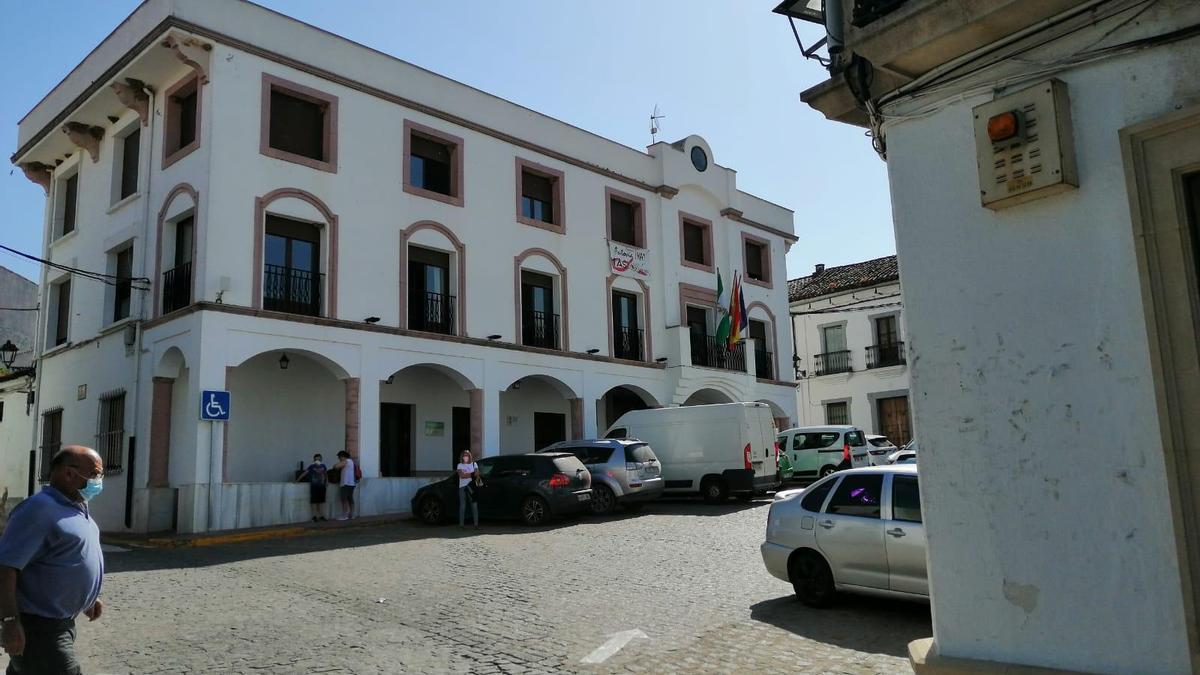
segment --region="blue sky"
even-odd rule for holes
[[[270,0],[259,3],[348,38],[640,150],[649,144],[648,115],[656,103],[665,115],[660,140],[673,141],[695,132],[713,147],[714,161],[738,171],[738,188],[794,210],[798,242],[788,254],[788,278],[809,274],[815,263],[838,265],[895,253],[885,166],[874,154],[861,129],[830,122],[800,102],[798,92],[824,79],[824,70],[801,57],[786,19],[770,12],[777,0],[534,0],[430,2],[383,0]],[[0,151],[6,159],[14,152],[17,121],[139,4],[134,0],[25,2],[21,0],[0,1]],[[0,244],[39,253],[44,193],[15,169],[0,173]],[[0,264],[36,280],[36,266],[0,250]],[[815,27],[802,26],[802,38],[813,39]]]

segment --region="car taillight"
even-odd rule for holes
[[[568,487],[570,484],[570,479],[565,473],[554,473],[549,480],[549,487]]]
[[[849,442],[845,442],[843,450],[843,459],[847,462],[851,461],[851,454]]]
[[[751,453],[752,451],[751,444],[747,444],[744,449],[744,468],[748,470],[752,470]]]

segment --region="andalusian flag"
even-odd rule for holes
[[[720,273],[719,268],[717,270],[717,300],[716,309],[720,318],[715,336],[718,341],[728,341],[733,326],[730,315],[730,301],[731,297],[727,292],[723,284]]]

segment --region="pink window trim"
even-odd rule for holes
[[[527,225],[544,229],[560,234],[565,234],[564,172],[518,157],[515,160],[515,214],[517,222]],[[522,209],[522,174],[526,171],[552,180],[554,201],[553,208],[553,223],[549,223],[524,217]]]
[[[561,350],[565,352],[569,350],[569,328],[567,270],[552,253],[542,248],[531,248],[514,257],[514,289],[515,323],[514,344],[523,345],[523,337],[521,316],[522,310],[521,275],[523,261],[532,256],[540,256],[551,262],[555,267],[559,275],[559,291],[561,295],[561,304],[562,314],[560,326]]]
[[[609,241],[613,240],[612,231],[612,221],[611,204],[614,199],[632,205],[635,209],[635,241],[634,246],[645,249],[647,245],[645,229],[645,200],[637,196],[609,187],[605,187],[605,196],[606,231]]]
[[[686,327],[687,312],[685,308],[689,305],[705,309],[707,311],[714,309],[717,301],[716,290],[685,283],[678,283],[680,317],[679,324]]]
[[[400,277],[399,318],[398,325],[407,329],[408,267],[408,259],[409,241],[416,232],[426,229],[431,229],[440,233],[447,238],[454,247],[457,254],[457,269],[458,289],[456,315],[456,335],[466,337],[466,319],[465,246],[450,229],[439,223],[427,220],[417,222],[400,232],[400,258],[399,269]]]
[[[267,73],[262,73],[260,116],[260,154],[269,157],[298,164],[326,172],[337,173],[338,159],[338,97]],[[323,146],[325,162],[270,147],[270,95],[273,88],[292,96],[315,103],[325,105],[326,111],[324,117]]]
[[[405,119],[403,123],[403,189],[405,193],[430,199],[459,207],[464,206],[463,179],[464,151],[464,140],[460,137]],[[451,195],[446,195],[411,185],[411,138],[414,133],[432,140],[451,146]]]
[[[713,248],[713,221],[680,211],[679,218],[680,263],[683,266],[711,273],[715,271]],[[709,261],[707,265],[693,262],[686,259],[684,232],[685,223],[701,226],[705,230],[704,243],[705,260]]]
[[[295,198],[306,202],[318,209],[325,221],[324,226],[327,244],[325,271],[328,282],[326,290],[327,301],[322,316],[330,318],[337,318],[338,278],[338,217],[317,197],[303,190],[296,188],[280,188],[255,199],[253,256],[253,270],[251,308],[262,309],[263,254],[265,231],[265,218],[267,207],[273,202],[282,198]]]
[[[756,236],[746,232],[741,232],[743,266],[742,264],[743,278],[747,283],[764,288],[773,288],[773,273],[772,264],[771,245],[769,240]],[[763,255],[762,266],[766,277],[765,281],[760,281],[749,278],[744,272],[747,268],[746,247],[747,242],[757,244],[763,247]]]
[[[160,170],[164,170],[191,153],[200,146],[202,131],[202,87],[197,74],[184,77],[165,91],[163,95],[163,109],[166,117],[163,133],[163,152]],[[191,143],[169,152],[167,140],[178,133],[179,122],[178,115],[171,113],[171,104],[170,99],[180,90],[195,82],[197,95],[196,108],[196,121],[195,138]]]
[[[162,244],[166,215],[175,198],[181,194],[186,194],[190,196],[193,202],[192,265],[191,293],[192,303],[198,300],[196,289],[199,276],[199,268],[196,257],[197,242],[201,235],[200,227],[198,191],[191,185],[187,183],[180,183],[169,191],[158,213],[156,224],[155,262],[154,297],[153,317],[161,317],[162,303]]]
[[[651,312],[650,290],[647,284],[640,279],[634,279],[641,289],[641,301],[643,312],[641,324],[644,332],[644,357],[643,361],[648,362],[653,361]],[[608,333],[608,342],[609,356],[615,359],[615,350],[613,329],[612,300],[615,281],[620,277],[612,273],[608,278],[606,282]],[[622,288],[620,292],[628,292]]]

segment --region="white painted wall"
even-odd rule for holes
[[[522,379],[520,389],[503,391],[500,395],[500,450],[501,454],[517,454],[535,451],[535,428],[534,421],[536,412],[564,414],[564,428],[565,438],[571,438],[572,421],[569,401],[562,394],[549,384],[533,378]]]
[[[29,452],[32,448],[34,423],[35,418],[31,410],[27,413],[25,389],[28,381],[25,377],[0,384],[0,401],[3,405],[3,418],[0,422],[0,495],[7,489],[10,498],[19,498],[28,496],[28,474]]]
[[[1183,673],[1191,668],[1158,422],[1118,133],[1125,126],[1155,118],[1196,100],[1200,45],[1194,40],[1106,60],[1058,74],[1069,86],[1081,185],[1076,191],[996,212],[980,208],[971,109],[991,96],[971,96],[929,116],[888,125],[889,174],[908,319],[913,398],[922,451],[921,467],[936,642],[941,654],[1095,672]],[[1151,35],[1194,23],[1199,9],[1192,3],[1175,3],[1145,14],[1135,31]],[[1083,30],[1068,50],[1095,41],[1100,33]]]
[[[469,408],[469,397],[466,391],[447,376],[429,368],[418,367],[408,369],[396,374],[392,384],[380,384],[380,401],[413,405],[412,432],[415,471],[451,471],[451,456],[458,450],[453,447],[453,407]],[[426,435],[426,422],[441,422],[443,426],[443,436]],[[364,433],[379,436],[379,429],[366,429]]]

